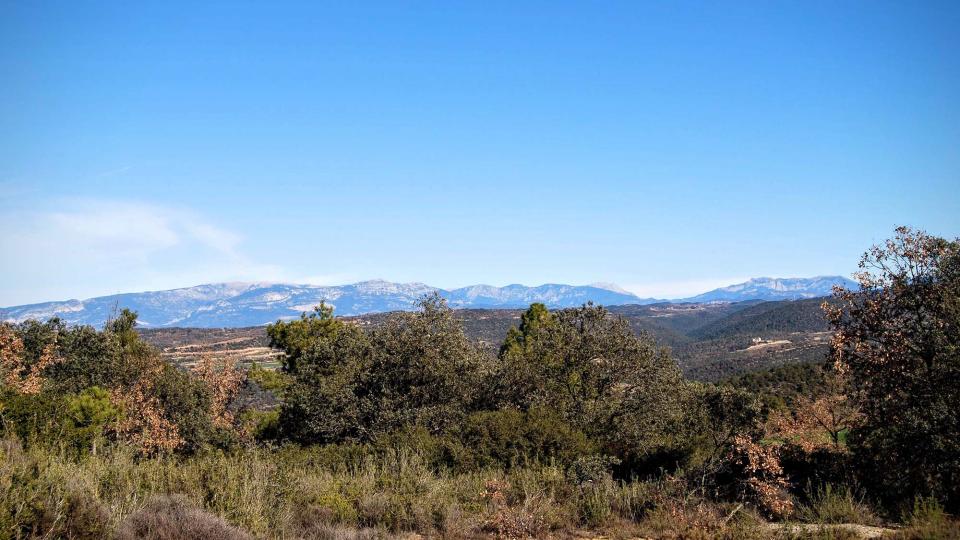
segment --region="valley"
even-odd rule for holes
[[[691,303],[612,306],[608,308],[612,315],[623,317],[635,332],[651,334],[660,345],[670,348],[686,376],[699,380],[713,381],[752,371],[794,363],[822,361],[828,353],[830,334],[820,306],[824,298],[766,302],[756,300],[731,303]],[[264,326],[236,328],[165,328],[140,330],[145,340],[158,348],[165,359],[178,365],[191,366],[204,354],[218,358],[229,357],[244,365],[255,363],[268,367],[278,367],[278,353],[270,349]],[[510,328],[519,324],[523,309],[458,309],[453,313],[462,323],[467,336],[481,343],[494,355]],[[346,321],[363,326],[377,326],[387,318],[385,313],[341,317]]]

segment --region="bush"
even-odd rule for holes
[[[824,523],[829,524],[850,523],[870,525],[878,524],[879,520],[873,513],[869,506],[861,499],[855,496],[852,490],[848,487],[837,489],[829,483],[815,490],[808,490],[808,504],[801,507],[798,511],[799,516],[805,521],[813,523]]]
[[[946,513],[942,505],[935,499],[919,497],[914,500],[913,505],[904,512],[902,517],[905,527],[891,537],[897,540],[918,540],[935,539],[956,540],[960,539],[960,522]]]
[[[598,484],[611,478],[611,468],[620,463],[619,459],[608,456],[595,455],[581,457],[574,461],[567,470],[567,477],[576,485],[581,486],[585,484]]]
[[[117,540],[252,540],[252,536],[230,525],[221,518],[201,510],[192,505],[187,498],[179,495],[153,497],[144,508],[128,517],[122,524],[117,535]]]
[[[467,417],[463,426],[453,432],[462,453],[453,457],[454,465],[461,470],[474,470],[494,466],[509,468],[532,463],[546,463],[555,462],[562,465],[570,464],[579,457],[591,452],[594,446],[583,433],[555,415],[540,409],[523,412],[508,409],[497,411],[475,413]]]

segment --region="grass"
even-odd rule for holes
[[[459,475],[430,469],[417,453],[403,451],[377,458],[372,456],[338,462],[319,452],[292,449],[276,450],[251,449],[230,453],[212,453],[186,458],[137,459],[133,452],[117,446],[98,455],[75,459],[37,447],[25,448],[7,439],[0,444],[0,532],[0,537],[58,537],[101,538],[151,522],[158,530],[171,514],[193,516],[200,527],[215,526],[215,521],[257,537],[336,538],[366,530],[365,536],[412,532],[428,535],[465,536],[480,532],[527,532],[535,534],[580,526],[582,521],[594,524],[611,517],[609,508],[598,512],[593,494],[581,493],[566,481],[562,470],[549,465],[506,472],[493,470]],[[628,500],[634,486],[611,483],[609,496]],[[502,487],[501,499],[491,501],[486,487],[492,482]]]
[[[917,498],[910,509],[904,513],[903,520],[905,527],[896,533],[893,538],[900,540],[920,540],[933,539],[960,540],[960,521],[951,518],[937,501],[931,499]]]
[[[330,448],[245,449],[230,453],[212,452],[187,458],[163,457],[142,460],[124,446],[111,447],[96,456],[77,457],[36,446],[24,448],[14,440],[0,440],[0,538],[145,538],[149,539],[198,538],[235,539],[262,538],[373,539],[416,533],[425,537],[474,538],[578,537],[586,531],[612,538],[638,537],[759,539],[770,536],[761,519],[748,507],[696,498],[678,478],[625,482],[608,479],[577,485],[558,467],[542,464],[506,471],[492,469],[460,474],[430,468],[417,452],[401,451],[379,455],[353,455]],[[806,512],[819,522],[864,521],[870,516],[848,491],[824,487]],[[920,501],[905,519],[908,526],[899,538],[959,538],[957,525],[933,503]],[[839,533],[824,533],[813,538],[843,538]]]
[[[854,494],[853,490],[847,487],[837,488],[829,483],[815,490],[808,490],[809,504],[798,508],[798,515],[803,521],[811,523],[834,524],[849,523],[867,525],[877,525],[880,521],[868,505]]]

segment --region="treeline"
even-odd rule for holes
[[[418,312],[389,314],[382,324],[366,328],[334,317],[328,306],[267,329],[272,346],[284,352],[283,369],[239,371],[228,362],[202,361],[187,371],[171,367],[137,337],[134,313],[124,312],[101,331],[51,321],[0,325],[0,429],[5,440],[0,457],[19,465],[0,469],[0,527],[12,537],[144,535],[202,507],[223,517],[208,526],[229,530],[233,523],[262,536],[324,537],[334,533],[303,521],[305,515],[322,524],[458,536],[486,532],[510,538],[546,534],[556,527],[630,527],[668,511],[678,526],[716,533],[740,522],[739,512],[766,519],[853,520],[877,514],[888,521],[960,509],[960,244],[899,228],[895,238],[864,256],[860,291],[840,291],[824,309],[835,333],[832,363],[745,376],[718,386],[686,380],[667,351],[600,306],[554,311],[532,304],[495,353],[465,337],[461,323],[438,296],[424,298]],[[57,460],[70,463],[97,488],[53,487]],[[135,491],[132,501],[105,501],[108,484]],[[277,408],[258,409],[250,396],[266,390],[280,402]],[[188,499],[148,503],[149,494],[185,493]],[[245,480],[229,483],[231,471],[208,471],[211,463],[227,463]],[[469,494],[453,488],[458,482],[483,488]],[[116,482],[120,462],[128,484]],[[385,494],[377,503],[364,490]],[[436,483],[422,485],[410,473]],[[318,485],[303,488],[305,477]]]

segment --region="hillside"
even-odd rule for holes
[[[819,306],[823,298],[796,301],[682,304],[663,303],[646,305],[611,306],[610,312],[625,319],[634,331],[650,333],[659,344],[670,348],[687,375],[700,380],[716,380],[733,375],[781,365],[822,360],[828,351],[829,334]],[[161,349],[166,358],[176,363],[190,364],[203,354],[232,356],[245,363],[256,362],[272,365],[276,356],[269,348],[264,326],[259,327],[207,329],[185,328],[142,329],[143,338]],[[519,324],[522,309],[457,309],[454,314],[463,324],[467,335],[487,346],[491,353],[495,352],[511,327]],[[387,318],[385,313],[343,317],[357,324],[376,326]],[[757,337],[764,342],[753,343]]]

